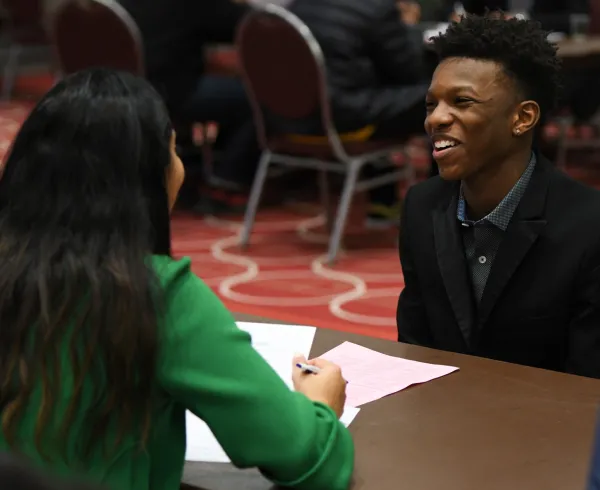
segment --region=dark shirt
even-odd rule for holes
[[[462,236],[467,264],[470,272],[472,289],[476,302],[480,301],[497,252],[508,225],[528,185],[535,167],[536,159],[533,153],[530,162],[518,181],[493,211],[483,218],[476,221],[469,220],[467,216],[466,203],[461,188],[457,208],[457,218],[461,223]]]

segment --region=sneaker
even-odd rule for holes
[[[391,206],[384,205],[379,203],[372,203],[368,205],[367,216],[365,224],[365,228],[374,230],[385,229],[399,226],[401,207],[401,201]]]

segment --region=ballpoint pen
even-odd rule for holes
[[[297,363],[296,366],[306,372],[317,374],[320,372],[320,368],[310,365],[303,363]]]

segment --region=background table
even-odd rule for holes
[[[600,381],[423,348],[328,330],[318,330],[311,354],[317,356],[346,340],[389,354],[426,362],[459,366],[461,370],[442,378],[414,387],[364,406],[350,427],[356,444],[356,468],[352,490],[583,490],[589,462],[593,433],[600,396]],[[183,482],[207,490],[266,490],[273,487],[255,471],[240,471],[222,464],[186,463]],[[236,314],[237,320],[273,322],[269,320]]]

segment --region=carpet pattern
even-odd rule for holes
[[[364,231],[359,213],[353,213],[345,240],[345,250],[334,268],[327,265],[325,256],[327,237],[323,227],[324,218],[313,205],[291,204],[277,210],[266,209],[259,213],[250,247],[246,250],[240,250],[238,236],[241,226],[240,221],[210,217],[198,218],[188,214],[176,213],[173,222],[173,236],[174,254],[192,257],[193,270],[213,288],[231,310],[305,324],[387,338],[395,338],[395,311],[398,295],[404,283],[395,245],[395,233]]]

